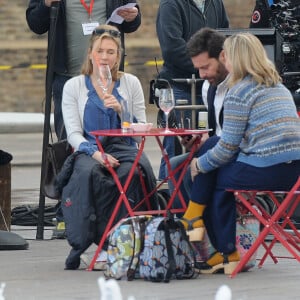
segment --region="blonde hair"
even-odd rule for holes
[[[81,73],[85,75],[91,75],[93,71],[93,66],[89,56],[93,48],[94,43],[99,40],[101,41],[104,39],[110,39],[116,43],[117,47],[117,61],[116,63],[111,70],[112,78],[113,81],[115,81],[121,77],[123,73],[123,72],[119,71],[119,68],[123,51],[121,41],[121,35],[119,31],[116,27],[109,25],[104,24],[106,25],[101,25],[95,28],[92,35],[91,36],[88,47],[86,57],[81,69]]]
[[[229,86],[232,86],[243,79],[245,76],[250,75],[259,85],[263,84],[267,86],[273,86],[282,81],[273,63],[268,58],[265,50],[262,44],[257,37],[250,33],[238,33],[227,38],[224,43],[225,54],[230,63],[232,68],[229,80]]]

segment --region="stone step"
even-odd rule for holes
[[[11,133],[36,133],[43,132],[44,124],[44,113],[37,113],[15,112],[0,112],[0,134]],[[50,123],[53,129],[54,119],[53,114],[51,114],[50,119]]]

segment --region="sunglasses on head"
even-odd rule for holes
[[[120,32],[116,30],[102,29],[94,29],[92,34],[95,35],[102,35],[103,33],[107,33],[116,38],[120,38],[121,37],[121,33]]]

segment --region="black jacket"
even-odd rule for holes
[[[61,0],[59,3],[56,30],[54,33],[49,32],[51,19],[51,8],[44,5],[44,0],[30,0],[26,13],[26,19],[30,29],[37,34],[43,34],[48,32],[48,44],[49,46],[51,36],[55,36],[55,43],[54,66],[53,65],[54,72],[62,74],[68,74],[67,69],[67,53],[65,29],[66,23],[65,0]],[[121,24],[110,24],[118,27],[122,34],[122,45],[124,49],[124,32],[126,33],[135,32],[141,23],[141,16],[139,11],[139,13],[135,20],[131,22],[124,22]],[[114,9],[122,5],[129,3],[136,3],[136,0],[106,0],[107,11],[106,12],[107,18],[109,18]]]
[[[66,269],[78,269],[80,262],[80,256],[93,242],[99,244],[100,240],[104,233],[107,225],[115,207],[120,194],[116,184],[110,173],[106,168],[102,168],[96,160],[83,153],[74,152],[66,161],[61,171],[56,178],[56,187],[62,194],[61,200],[68,241],[72,248],[66,260]],[[139,173],[135,171],[126,191],[130,205],[135,206],[145,197],[144,188],[149,192],[154,190],[156,183],[156,179],[149,161],[144,152],[139,161],[139,165],[145,186],[141,184]],[[120,182],[124,186],[138,151],[135,147],[129,145],[118,138],[108,138],[107,145],[103,144],[106,153],[109,153],[119,160],[121,166],[115,169]],[[127,215],[128,212],[123,203],[115,216],[114,224]],[[150,201],[152,209],[157,209],[157,194],[155,193],[150,196]],[[147,209],[142,206],[142,210]]]
[[[194,69],[192,62],[186,51],[186,43],[194,33],[204,27],[219,28],[229,28],[229,23],[222,0],[206,0],[205,9],[203,15],[196,6],[193,0],[161,0],[157,16],[156,25],[156,29],[161,49],[164,62],[163,67],[160,73],[160,77],[169,80],[173,78],[191,78],[192,74],[196,74],[196,77],[199,78],[198,70]]]
[[[252,28],[265,28],[272,27],[271,24],[271,11],[269,6],[265,0],[256,0],[255,8],[254,9],[251,18],[249,27]]]

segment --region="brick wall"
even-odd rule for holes
[[[46,59],[47,35],[38,36],[30,31],[25,20],[25,12],[28,1],[20,0],[13,1],[1,1],[0,12],[0,72],[1,76],[0,85],[0,111],[31,112],[42,112],[44,106],[43,101],[45,94],[45,69],[27,67],[34,64],[46,64]],[[144,89],[146,101],[148,98],[148,91],[149,81],[156,75],[156,68],[153,66],[145,66],[145,61],[152,60],[156,57],[160,59],[160,51],[155,32],[155,18],[159,2],[159,0],[139,0],[143,17],[142,25],[138,31],[127,35],[126,38],[127,58],[128,64],[126,71],[136,74],[141,80]],[[230,18],[231,27],[235,28],[248,26],[255,0],[223,0]],[[236,7],[240,7],[238,12]]]

